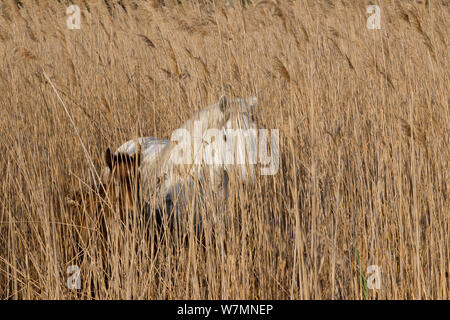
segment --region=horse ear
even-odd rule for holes
[[[135,162],[138,168],[139,167],[140,167],[142,160],[142,147],[140,143],[138,141],[136,151],[134,156]]]
[[[112,162],[112,156],[110,148],[107,148],[106,152],[105,153],[105,161],[109,169],[112,170],[113,165]]]
[[[228,99],[224,94],[219,100],[218,104],[220,109],[224,116],[224,122],[226,122],[230,119],[231,113],[230,103]]]
[[[223,96],[221,96],[218,103],[219,105],[219,107],[222,112],[226,112],[229,107],[230,104],[228,100],[224,94]]]
[[[257,95],[256,93],[255,95],[250,97],[247,99],[250,109],[252,110],[256,107],[258,102]]]

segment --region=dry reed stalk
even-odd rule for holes
[[[87,160],[90,166],[91,172],[95,182],[99,180],[99,176],[97,171],[94,166],[93,161],[82,140],[77,127],[64,102],[61,98],[58,92],[53,83],[48,76],[45,71],[46,70],[42,70],[43,74],[45,78],[49,83],[57,96],[59,101],[60,101],[66,114],[74,129],[74,130],[78,137],[81,145],[85,154]]]

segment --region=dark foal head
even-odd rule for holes
[[[140,180],[140,175],[139,168],[141,165],[142,159],[141,148],[139,144],[136,153],[132,155],[125,153],[118,153],[112,154],[110,149],[108,148],[105,153],[105,160],[109,173],[104,174],[102,178],[104,180],[103,183],[106,187],[107,193],[111,200],[119,209],[122,214],[133,208],[138,207]]]
[[[132,155],[121,153],[112,154],[109,148],[105,152],[105,159],[107,167],[102,170],[101,176],[101,180],[94,184],[89,188],[83,188],[68,199],[66,203],[74,223],[77,227],[81,242],[87,243],[89,237],[90,231],[101,231],[106,240],[106,224],[110,224],[115,221],[117,216],[124,222],[126,214],[134,208],[139,208],[139,190],[140,178],[139,167],[142,161],[141,148],[138,146],[136,153]],[[114,213],[119,213],[118,216]]]

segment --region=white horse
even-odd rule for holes
[[[141,182],[141,193],[144,203],[148,203],[155,199],[159,209],[173,215],[175,220],[179,223],[185,218],[184,211],[185,206],[193,200],[197,202],[196,206],[201,205],[204,198],[204,189],[207,185],[214,195],[223,200],[228,196],[230,179],[231,176],[244,183],[255,181],[255,166],[257,158],[257,129],[254,120],[254,109],[257,103],[256,95],[247,99],[238,98],[230,100],[223,96],[217,103],[198,111],[178,129],[174,131],[170,141],[151,137],[143,137],[136,139],[142,149],[142,163],[140,168]],[[115,154],[126,153],[132,156],[136,151],[136,140],[130,140],[118,148]],[[198,223],[200,217],[195,216],[194,220]]]

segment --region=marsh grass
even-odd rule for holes
[[[84,298],[107,299],[364,299],[449,299],[449,229],[450,131],[448,35],[450,16],[448,1],[380,1],[382,30],[366,30],[366,1],[258,1],[242,7],[238,1],[215,1],[215,5],[201,1],[167,1],[164,7],[157,1],[122,1],[123,6],[98,0],[89,1],[89,11],[81,0],[82,30],[66,29],[66,6],[55,1],[23,1],[20,10],[12,0],[0,4],[0,297],[6,299],[67,299]],[[155,225],[134,212],[125,222],[110,225],[106,256],[100,250],[98,234],[92,229],[90,241],[83,245],[83,256],[78,255],[77,230],[71,213],[64,205],[67,194],[94,182],[89,157],[98,171],[103,167],[103,152],[139,135],[166,138],[197,110],[215,101],[223,94],[247,97],[263,87],[258,108],[258,128],[280,129],[280,170],[275,176],[259,176],[256,185],[245,186],[234,181],[226,212],[218,213],[212,199],[201,214],[230,217],[230,226],[219,219],[207,225],[203,241],[165,236],[155,244]],[[368,290],[361,278],[369,265],[381,267],[381,290]],[[82,289],[75,293],[66,287],[68,265],[77,264],[81,269]],[[73,120],[72,124],[43,70],[54,84]]]

